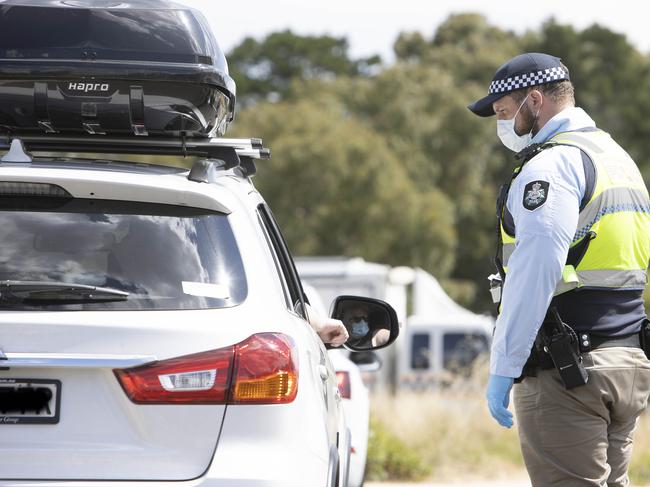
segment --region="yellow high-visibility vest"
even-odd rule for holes
[[[650,200],[646,186],[636,165],[629,155],[604,131],[596,129],[592,131],[576,131],[560,133],[551,138],[545,145],[566,145],[579,148],[593,162],[594,174],[593,184],[587,184],[587,192],[594,191],[580,210],[576,232],[569,250],[588,243],[585,239],[590,239],[585,253],[576,265],[567,264],[564,268],[562,278],[555,289],[555,296],[577,288],[608,289],[643,289],[647,282],[647,269],[650,256]],[[506,210],[504,203],[502,210],[501,227],[503,266],[507,273],[508,260],[514,251],[516,240],[514,228],[506,230],[503,223],[503,215]],[[514,172],[519,173],[521,165]]]

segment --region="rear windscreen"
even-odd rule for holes
[[[166,205],[100,200],[49,198],[4,198],[0,203],[0,309],[94,310],[101,309],[129,310],[148,309],[197,309],[231,307],[241,303],[247,295],[247,286],[239,250],[226,215],[205,210]],[[52,299],[24,299],[28,294],[19,292],[25,283],[61,283],[84,286],[94,286],[129,294],[125,299],[91,299],[78,302],[52,293]]]
[[[0,7],[0,58],[17,58],[68,59],[80,60],[83,50],[91,51],[97,60],[146,61],[211,64],[213,55],[211,41],[195,16],[189,10],[119,9],[88,9],[37,7],[6,5]]]

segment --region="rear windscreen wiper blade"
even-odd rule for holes
[[[128,299],[129,293],[124,291],[111,288],[99,287],[88,285],[58,282],[37,281],[5,280],[0,282],[0,299],[5,300],[10,300],[14,299],[23,300],[37,300],[58,301],[62,300],[73,301],[115,301]]]

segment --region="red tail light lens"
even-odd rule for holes
[[[165,360],[129,369],[119,369],[114,371],[127,396],[136,404],[241,404],[245,403],[264,404],[279,404],[292,402],[297,395],[298,373],[297,355],[294,344],[290,337],[277,333],[265,333],[252,336],[239,344],[221,349]]]
[[[231,376],[232,365],[234,358],[234,346],[223,349],[199,353],[157,362],[130,369],[123,369],[115,370],[116,375],[127,395],[133,402],[141,404],[176,404],[180,403],[203,404],[225,404],[227,400]]]
[[[337,371],[336,375],[339,391],[342,397],[346,399],[351,399],[351,392],[349,372],[345,371]]]

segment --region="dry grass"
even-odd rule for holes
[[[466,480],[492,480],[503,479],[516,480],[526,477],[523,461],[520,452],[516,427],[510,430],[499,427],[489,414],[484,399],[484,389],[487,379],[486,367],[482,367],[471,378],[441,392],[415,393],[401,393],[396,397],[376,395],[372,399],[372,417],[374,422],[402,441],[409,451],[409,455],[415,454],[419,456],[420,463],[425,466],[424,476],[433,481],[458,480],[459,474]],[[650,414],[645,414],[641,419],[636,436],[634,455],[630,471],[633,486],[650,484]],[[380,480],[389,480],[385,475]]]

